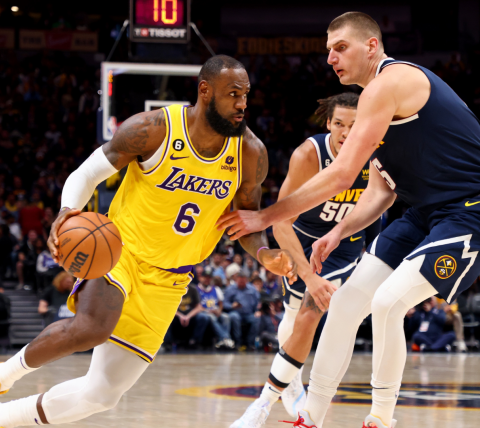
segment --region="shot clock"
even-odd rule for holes
[[[189,24],[190,20],[190,0],[130,0],[130,40],[137,42],[176,43],[185,43],[189,42],[190,30]]]

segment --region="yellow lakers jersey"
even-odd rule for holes
[[[144,162],[133,161],[128,167],[127,173],[110,206],[109,216],[119,229],[126,248],[138,258],[152,265],[165,269],[173,269],[199,263],[211,254],[223,233],[214,227],[217,220],[229,208],[234,195],[241,183],[241,137],[226,138],[223,147],[215,158],[204,158],[197,152],[190,139],[187,120],[187,106],[174,105],[164,108],[167,132],[164,142],[151,159]]]

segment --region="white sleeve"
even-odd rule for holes
[[[219,301],[223,302],[224,300],[224,296],[223,291],[219,288],[221,287],[216,286],[215,288],[216,288],[217,297]]]
[[[61,207],[83,209],[91,197],[96,187],[102,182],[117,172],[117,169],[109,162],[104,153],[102,147],[100,147],[92,153],[92,154],[80,167],[71,174],[66,181],[62,192]]]

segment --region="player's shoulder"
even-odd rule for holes
[[[290,163],[309,164],[311,163],[316,165],[318,168],[318,160],[317,149],[320,149],[322,142],[325,138],[325,134],[318,134],[308,138],[300,145],[295,149],[291,157]]]
[[[427,81],[425,74],[419,67],[414,64],[396,62],[390,64],[381,70],[381,71],[366,87],[361,96],[368,95],[375,91],[381,92],[385,90],[390,90],[403,88],[406,86],[411,86],[415,82]]]
[[[243,136],[242,151],[242,168],[244,181],[253,181],[259,184],[265,180],[268,170],[268,156],[266,148],[262,141],[247,127]]]
[[[247,127],[243,136],[243,143],[242,148],[244,156],[257,156],[265,152],[266,154],[266,148],[263,142]]]

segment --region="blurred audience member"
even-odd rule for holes
[[[171,324],[168,330],[164,341],[169,344],[177,343],[186,339],[190,348],[195,349],[202,343],[205,331],[211,318],[204,312],[200,300],[199,293],[196,286],[190,283],[187,293],[183,297],[181,303]]]
[[[45,324],[47,325],[62,319],[73,317],[75,315],[67,308],[67,300],[74,286],[74,277],[65,271],[62,271],[55,276],[50,286],[46,288],[40,298],[38,309],[39,314],[45,315]]]
[[[225,292],[224,309],[229,312],[233,339],[238,347],[242,342],[242,328],[247,328],[247,334],[246,345],[249,350],[255,350],[255,339],[258,334],[259,318],[255,316],[260,297],[258,292],[253,285],[248,284],[248,279],[245,272],[241,271],[235,275],[235,282],[227,288]]]
[[[197,287],[199,293],[201,304],[204,310],[204,313],[209,316],[215,335],[218,340],[215,346],[218,348],[234,349],[234,343],[230,335],[230,319],[228,314],[223,312],[223,305],[224,295],[220,288],[212,285],[212,277],[213,269],[209,266],[207,266],[200,275]]]
[[[433,297],[426,300],[415,308],[411,309],[407,314],[410,319],[410,328],[416,332],[412,336],[412,343],[417,346],[419,351],[442,352],[451,352],[451,346],[455,340],[455,333],[452,331],[444,333],[444,329],[446,321],[446,315],[444,311],[436,306],[436,299]]]
[[[35,285],[36,262],[37,256],[35,245],[38,236],[36,231],[30,230],[24,243],[20,248],[18,255],[17,268],[17,275],[19,283],[16,289],[20,289],[24,288],[31,291]]]

